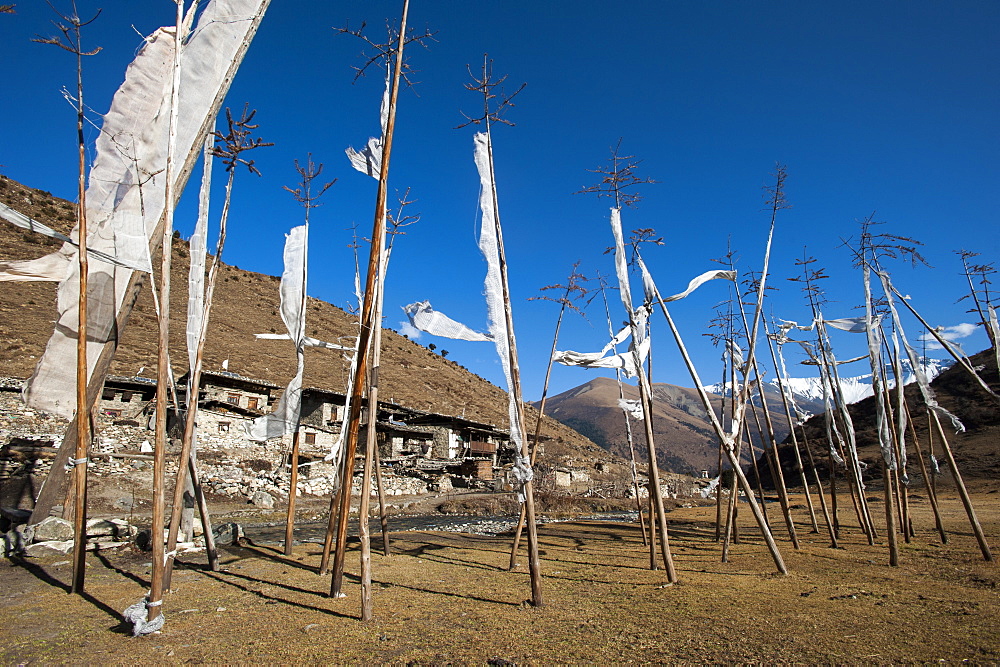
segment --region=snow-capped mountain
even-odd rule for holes
[[[823,388],[819,377],[810,377],[806,378],[789,378],[786,383],[799,409],[812,414],[823,410]],[[873,395],[871,373],[856,376],[840,378],[840,386],[847,403],[854,403]],[[932,380],[954,363],[950,360],[923,358],[921,362],[928,380]],[[916,378],[909,361],[904,359],[902,363],[904,378],[904,385],[912,383]],[[722,384],[706,385],[705,390],[711,393],[728,396],[731,391],[727,382],[724,388]],[[766,379],[766,392],[780,394],[777,378]],[[891,379],[889,383],[892,388],[895,384]],[[890,368],[888,374],[891,378],[892,372]]]

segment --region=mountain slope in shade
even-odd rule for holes
[[[696,474],[705,471],[714,476],[718,469],[718,441],[696,390],[663,383],[654,383],[652,387],[653,397],[653,428],[658,464],[664,470],[679,473]],[[546,414],[571,427],[612,453],[628,458],[629,454],[624,414],[619,406],[619,390],[615,379],[600,377],[548,399],[546,405]],[[789,432],[779,396],[767,394],[768,409],[780,440]],[[648,460],[644,424],[632,419],[631,426],[637,461],[644,464]],[[625,399],[639,400],[638,387],[624,384]],[[749,418],[751,436],[756,444],[760,440],[752,413]],[[721,396],[709,396],[717,415],[722,401]],[[744,445],[741,460],[748,464],[752,462],[748,448]],[[763,422],[765,418],[762,411],[757,409],[758,418]]]
[[[939,403],[958,417],[967,430],[957,435],[945,422],[945,431],[962,475],[968,480],[1000,480],[1000,402],[987,394],[961,366],[953,364],[941,372],[931,384]],[[859,457],[867,466],[865,477],[870,480],[881,479],[880,464],[881,455],[875,425],[876,403],[872,396],[848,406],[855,426]],[[825,433],[825,423],[822,415],[815,415],[804,424],[805,434],[823,478],[827,478],[829,445]],[[919,388],[914,384],[904,386],[904,394],[926,462],[928,451],[928,420]],[[1000,393],[1000,384],[994,351],[990,349],[974,355],[970,358],[973,365],[981,369],[978,374],[994,391]],[[913,485],[922,486],[923,482],[910,431],[907,435],[908,473]],[[779,450],[786,481],[797,478],[797,472],[793,477],[794,457],[791,445],[785,443]],[[952,483],[945,464],[939,437],[934,433],[935,456],[939,460],[944,476],[939,483],[950,487]],[[770,476],[762,471],[765,483],[770,484]]]

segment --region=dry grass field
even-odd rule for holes
[[[830,549],[824,534],[809,534],[799,497],[796,513],[803,546],[796,552],[779,532],[779,545],[791,573],[780,576],[744,511],[742,538],[724,564],[714,537],[712,507],[681,507],[670,512],[671,546],[681,583],[669,586],[663,570],[651,571],[638,525],[586,520],[544,524],[540,529],[545,606],[532,608],[526,566],[507,572],[510,538],[438,532],[394,532],[393,556],[373,555],[375,618],[360,622],[357,544],[349,545],[343,600],[327,598],[330,577],[316,575],[320,546],[310,543],[295,546],[293,557],[282,556],[279,545],[250,543],[225,549],[220,573],[206,570],[203,556],[185,559],[173,578],[175,590],[165,598],[166,625],[161,633],[133,639],[121,622],[120,611],[140,598],[149,585],[149,554],[131,552],[90,555],[86,596],[67,595],[70,567],[66,557],[0,564],[0,660],[8,664],[87,663],[293,663],[518,664],[638,662],[732,662],[881,663],[938,661],[988,663],[1000,661],[1000,597],[998,564],[984,562],[956,495],[942,488],[948,545],[937,540],[928,502],[916,492],[912,505],[917,536],[902,548],[901,566],[890,568],[884,542],[871,547],[845,515],[840,549]],[[1000,534],[998,482],[977,484],[974,497],[986,534],[996,543]]]

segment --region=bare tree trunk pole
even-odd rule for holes
[[[892,485],[891,473],[884,461],[881,461],[881,465],[883,477],[886,524],[889,553],[889,565],[894,567],[899,565],[899,551],[896,527],[895,522],[895,503]]]
[[[836,463],[831,450],[828,460],[830,484],[831,504],[831,510],[833,523],[834,537],[834,542],[839,539],[840,533],[840,526],[838,508],[838,500],[836,478]]]
[[[188,461],[190,477],[195,489],[195,498],[198,505],[200,515],[203,529],[203,536],[207,553],[209,566],[212,571],[219,571],[219,565],[218,552],[215,543],[210,517],[209,511],[203,489],[199,478],[194,455]]]
[[[834,522],[832,519],[830,509],[828,506],[821,479],[817,469],[807,436],[803,427],[802,429],[803,447],[807,453],[810,468],[814,478],[820,502],[821,508],[831,541],[831,548],[837,548],[838,544]],[[794,430],[794,423],[790,426]]]
[[[369,396],[370,405],[368,421],[368,428],[366,434],[364,464],[359,503],[358,523],[359,521],[361,586],[361,621],[370,621],[373,616],[370,526],[369,521],[372,471],[377,427],[377,384],[372,384]],[[373,373],[377,374],[377,366],[373,366]],[[375,322],[380,325],[378,318]]]
[[[766,500],[758,463],[752,440],[752,436],[748,435],[748,445],[750,452],[750,456],[763,516],[769,527],[770,525],[766,508]],[[763,444],[764,432],[758,417],[756,409],[751,400],[748,404],[758,430],[759,437],[761,438],[761,453],[765,457],[772,479],[777,487],[777,477],[774,470],[774,465]]]
[[[392,143],[395,125],[398,94],[403,58],[409,0],[404,0],[399,35],[388,115],[385,128],[382,159],[371,240],[371,245],[361,317],[361,328],[358,344],[359,359],[356,367],[345,453],[344,475],[336,521],[336,550],[334,557],[330,597],[341,597],[348,517],[350,509],[352,471],[358,442],[361,402],[370,357],[373,352],[372,340],[376,329],[380,329],[381,323],[375,317],[379,295],[378,272],[385,244],[386,193]],[[377,405],[369,396],[369,428],[375,428]],[[336,509],[331,503],[331,524]],[[372,378],[377,384],[377,373]],[[332,538],[328,530],[327,541]]]
[[[535,464],[540,443],[541,428],[547,397],[549,383],[561,325],[566,306],[564,301],[561,306],[557,320],[543,385],[542,395],[539,406],[534,435],[534,445],[530,455],[531,467]],[[522,503],[511,550],[508,570],[513,570],[516,566],[516,558],[521,535],[523,530],[526,513],[526,509]],[[569,289],[567,287],[567,295],[563,298],[568,298]]]
[[[81,53],[77,47],[77,67],[78,109],[77,120],[79,177],[77,214],[78,222],[78,260],[79,282],[76,384],[77,409],[75,454],[73,464],[73,474],[75,482],[73,568],[71,593],[83,593],[84,588],[86,561],[87,478],[88,462],[88,452],[91,438],[90,407],[87,394],[88,382],[87,339],[87,308],[89,267],[88,263],[85,170],[85,140],[83,132],[83,94]]]
[[[779,368],[778,360],[772,340],[765,320],[764,325],[764,332],[770,354],[775,371],[782,402],[789,428],[797,469],[806,499],[812,526],[812,532],[818,533],[819,529],[814,506],[800,451],[798,440],[795,433],[795,426],[787,395],[782,371],[783,365]],[[821,496],[823,492],[821,485],[818,490]]]
[[[737,456],[732,447],[727,446],[723,450],[733,469],[740,486],[745,491],[752,511],[777,568],[781,574],[788,574],[787,569],[767,524],[760,507],[753,495],[753,491],[740,466]],[[698,392],[711,418],[712,424],[719,438],[725,438],[725,433],[711,409],[710,402],[698,378],[697,372],[683,344],[679,332],[662,299],[657,290],[656,296],[662,311],[674,336],[686,365],[697,387]]]
[[[167,394],[170,382],[169,354],[169,324],[173,219],[175,198],[173,190],[175,149],[180,77],[180,59],[183,19],[183,0],[176,0],[176,28],[174,36],[174,48],[166,170],[164,222],[161,244],[160,305],[157,368],[156,421],[153,475],[153,499],[151,537],[152,543],[152,572],[149,599],[147,606],[147,623],[160,615],[166,562],[163,534],[165,515],[164,485],[167,436]]]

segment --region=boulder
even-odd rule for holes
[[[258,491],[253,494],[250,502],[258,507],[266,509],[272,509],[275,504],[275,500],[272,495],[264,491]]]
[[[37,542],[73,540],[74,536],[74,532],[72,523],[64,519],[52,516],[50,516],[34,526],[34,540]]]
[[[213,531],[214,538],[217,545],[237,545],[244,536],[243,528],[239,523],[231,522],[220,526]]]
[[[88,538],[95,537],[108,537],[116,535],[117,527],[113,522],[105,519],[89,519],[86,525],[86,534]]]
[[[72,551],[74,544],[74,540],[67,540],[63,541],[57,540],[47,540],[45,541],[35,542],[27,546],[25,550],[25,555],[29,557],[41,557],[55,555],[64,555]]]

